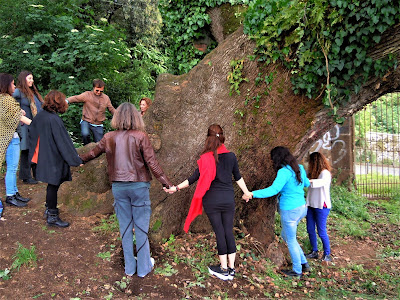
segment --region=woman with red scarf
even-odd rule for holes
[[[203,206],[216,235],[218,253],[220,261],[220,265],[212,266],[208,268],[210,274],[214,275],[223,280],[232,280],[235,274],[235,270],[234,266],[236,253],[236,247],[233,232],[233,227],[235,208],[234,191],[232,181],[232,175],[244,194],[248,195],[250,194],[242,177],[239,171],[237,159],[234,153],[228,151],[223,143],[225,139],[222,128],[218,124],[214,124],[209,127],[204,149],[200,158],[197,162],[199,166],[189,178],[178,185],[165,190],[170,193],[178,191],[198,181],[198,182],[184,227],[186,233],[189,229],[190,224],[198,215],[202,214],[202,208]]]

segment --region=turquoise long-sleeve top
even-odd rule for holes
[[[267,188],[253,191],[253,198],[266,198],[271,197],[280,193],[279,198],[279,206],[280,210],[291,210],[296,208],[305,204],[304,187],[308,187],[310,184],[309,180],[306,175],[306,171],[302,165],[299,165],[301,174],[302,182],[298,183],[295,173],[292,168],[288,165],[287,165],[278,170],[277,175],[272,185]]]

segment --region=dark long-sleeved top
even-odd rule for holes
[[[39,142],[36,175],[36,179],[53,185],[59,185],[63,182],[72,180],[70,170],[70,166],[79,166],[82,162],[64,125],[57,113],[47,111],[43,110],[34,118],[30,126],[30,136],[29,161],[31,161],[37,145]]]
[[[219,162],[216,166],[216,175],[210,186],[210,190],[221,190],[219,191],[226,190],[233,191],[232,174],[236,182],[241,179],[241,175],[238,166],[237,158],[233,152],[228,152],[230,153],[219,154],[218,158]],[[188,179],[190,185],[197,181],[199,179],[200,175],[199,169],[197,168],[192,175]]]
[[[17,88],[13,94],[13,96],[20,105],[21,109],[25,111],[26,115],[25,116],[30,119],[32,120],[33,116],[30,105],[30,101],[27,96],[23,93]],[[20,129],[19,133],[21,138],[21,142],[20,146],[21,150],[25,150],[29,149],[29,126],[31,125],[24,124],[20,124]],[[42,110],[42,104],[36,95],[34,95],[34,99],[37,110],[37,114],[38,113]]]

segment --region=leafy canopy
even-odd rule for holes
[[[256,41],[258,54],[261,60],[268,63],[280,61],[296,75],[292,77],[293,88],[295,93],[304,93],[310,98],[324,95],[323,103],[331,107],[334,115],[340,105],[349,100],[352,93],[358,93],[363,83],[372,76],[383,76],[387,70],[397,66],[396,60],[390,55],[383,59],[374,60],[368,56],[368,50],[380,42],[383,32],[400,21],[400,6],[398,1],[382,0],[256,0],[251,2],[245,18],[244,32]]]
[[[163,19],[163,34],[165,41],[165,48],[169,58],[170,72],[176,74],[182,74],[187,72],[191,69],[209,52],[218,44],[213,40],[205,53],[195,48],[193,44],[196,40],[203,39],[207,37],[206,33],[211,23],[211,19],[207,12],[208,9],[227,3],[231,5],[241,4],[244,5],[248,4],[251,0],[160,0],[159,8]]]
[[[16,78],[22,70],[28,70],[33,72],[36,85],[43,96],[51,89],[57,89],[63,92],[68,96],[79,94],[92,88],[92,79],[101,78],[106,82],[106,91],[115,107],[122,102],[129,101],[137,104],[142,96],[152,96],[154,91],[156,75],[166,71],[165,62],[165,57],[156,47],[143,45],[139,39],[135,39],[134,46],[128,43],[133,38],[128,38],[125,29],[120,27],[117,23],[109,23],[106,14],[92,6],[90,0],[65,0],[61,1],[51,0],[21,0],[17,1],[3,0],[0,9],[1,20],[0,25],[0,71],[13,74]],[[81,107],[77,105],[71,105],[67,113],[62,116],[68,130],[76,137],[80,136],[79,122],[81,117]],[[141,32],[142,36],[146,36],[146,27]],[[151,36],[157,33],[152,32]]]

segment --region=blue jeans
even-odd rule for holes
[[[94,142],[97,142],[101,140],[104,134],[103,130],[103,126],[95,126],[87,122],[88,121],[81,120],[81,131],[83,143],[85,145],[91,142],[91,138],[90,131],[92,132],[93,136]]]
[[[125,274],[131,275],[137,272],[139,277],[145,277],[152,269],[152,264],[150,258],[150,250],[148,238],[148,234],[151,212],[149,193],[150,183],[146,182],[112,182],[112,190],[114,197],[114,207],[119,224],[125,263]],[[135,229],[137,260],[134,258],[133,241],[133,228]]]
[[[15,195],[18,191],[17,184],[17,175],[16,177],[20,156],[20,138],[13,138],[7,148],[6,153],[6,157],[5,155],[7,168],[5,179],[6,193],[7,196],[11,196]]]
[[[279,211],[281,218],[282,231],[281,234],[283,239],[287,244],[292,261],[293,271],[299,274],[303,273],[302,272],[302,264],[307,263],[307,260],[302,249],[298,243],[296,235],[297,231],[297,227],[301,219],[306,216],[307,208],[304,204],[301,206],[291,210],[281,210]]]
[[[329,237],[327,233],[327,229],[326,226],[327,222],[327,218],[331,210],[327,208],[320,209],[318,208],[308,207],[307,216],[307,230],[312,248],[313,251],[318,251],[317,237],[315,230],[315,225],[317,228],[318,234],[321,239],[323,246],[324,251],[324,255],[328,255],[331,254]]]

